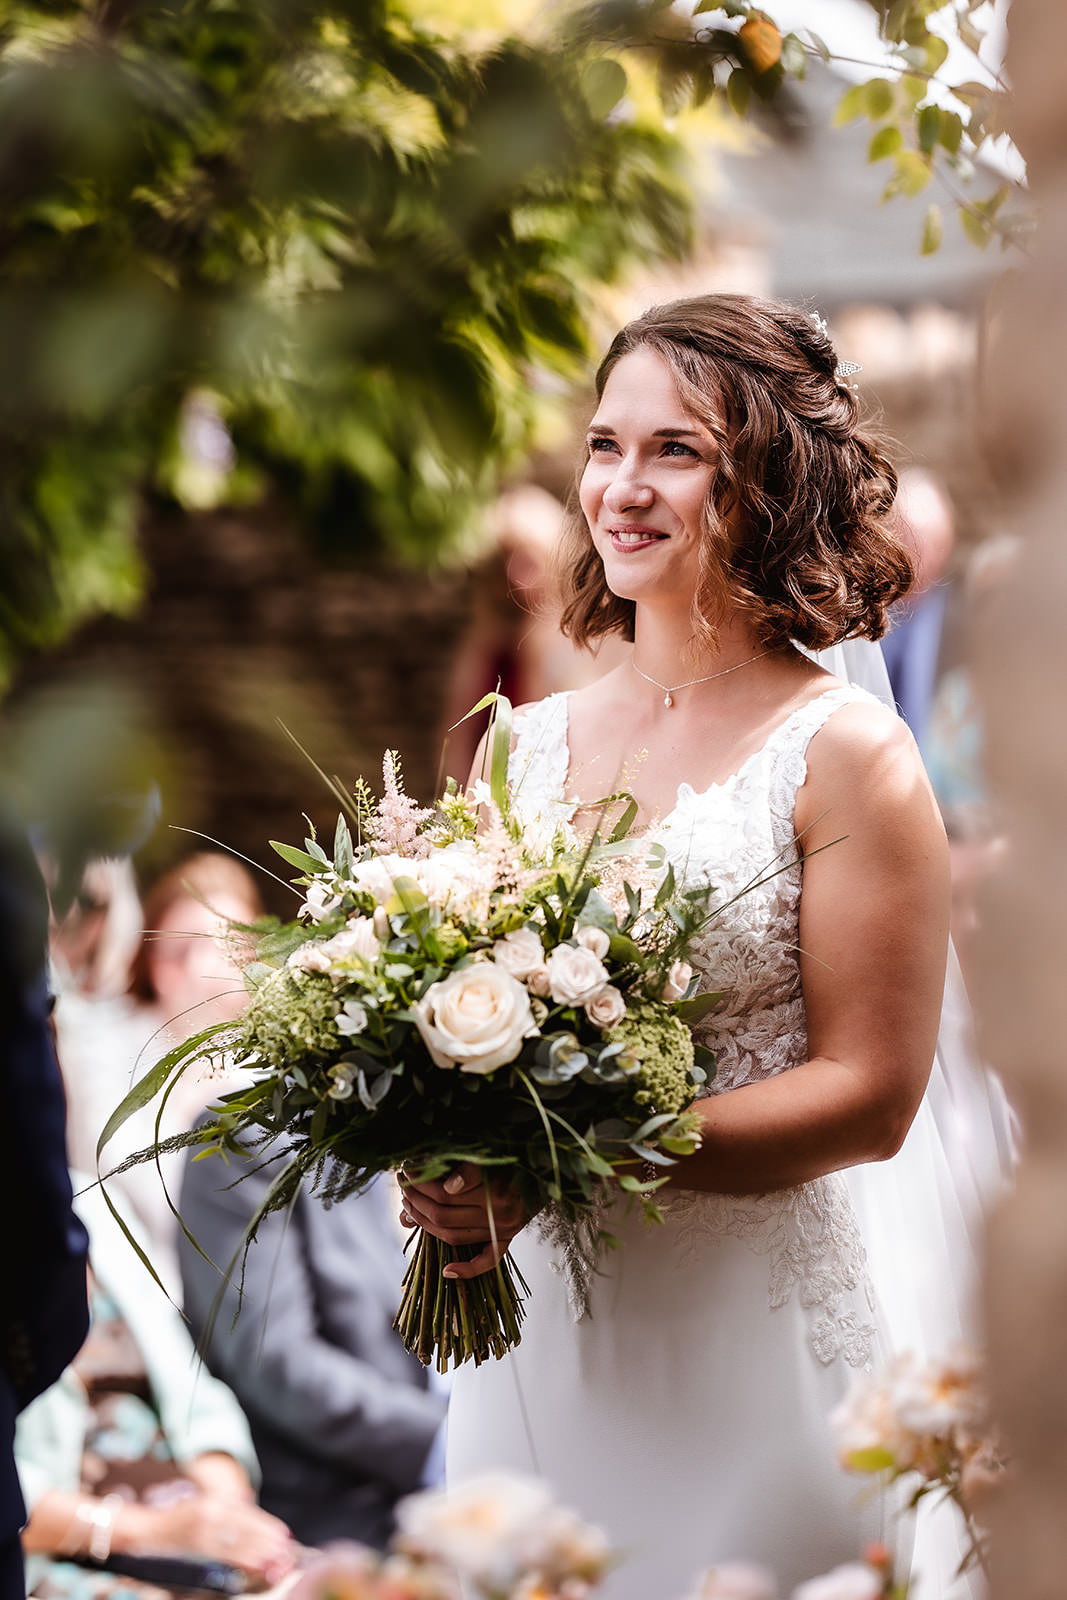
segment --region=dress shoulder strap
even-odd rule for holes
[[[767,784],[771,811],[777,828],[792,837],[796,797],[807,776],[807,752],[810,741],[835,711],[847,704],[867,704],[885,708],[876,695],[857,686],[846,684],[830,689],[808,701],[791,714],[772,735],[764,748],[764,779]]]

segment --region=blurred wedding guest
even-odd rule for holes
[[[977,929],[977,906],[979,885],[1004,851],[1004,840],[991,798],[985,767],[985,729],[969,657],[973,644],[988,629],[990,605],[1008,577],[1017,558],[1018,541],[1008,534],[985,540],[971,552],[962,577],[964,656],[942,672],[931,707],[924,758],[949,838],[952,879],[952,932],[966,973],[971,961],[970,947]]]
[[[104,1125],[135,1082],[176,1044],[213,1023],[238,1018],[248,1000],[239,968],[244,946],[231,925],[252,923],[264,909],[253,879],[237,860],[221,853],[203,851],[179,863],[150,886],[143,899],[143,929],[129,954],[122,993],[107,1004],[90,1004],[84,994],[62,993],[56,1016],[60,1061],[69,1092],[72,1165],[94,1174],[97,1168],[96,1146]],[[131,1206],[149,1238],[153,1264],[172,1296],[181,1292],[176,1253],[177,1226],[154,1162],[132,1168],[112,1180],[113,1191]],[[205,1105],[238,1080],[222,1066],[214,1073],[190,1069],[180,1079],[163,1109],[160,1137],[187,1131]],[[136,1113],[109,1142],[103,1154],[101,1170],[108,1172],[130,1154],[155,1142],[157,1105]],[[160,1158],[168,1190],[180,1182],[181,1157],[179,1153]]]
[[[609,671],[627,651],[627,644],[618,638],[605,639],[595,653],[578,649],[559,631],[560,604],[554,580],[554,565],[565,513],[562,505],[550,492],[529,482],[505,491],[491,508],[488,524],[493,548],[472,575],[470,623],[456,659],[449,696],[449,725],[456,723],[484,694],[497,687],[516,705],[544,698],[551,693],[578,688]],[[446,753],[448,770],[458,778],[466,778],[484,723],[472,720],[451,730]]]
[[[133,868],[129,858],[97,858],[88,862],[69,908],[61,915],[53,914],[48,938],[52,980],[56,995],[55,1012],[56,1037],[67,1102],[67,1138],[70,1166],[84,1172],[95,1172],[97,1139],[106,1117],[117,1101],[112,1098],[116,1064],[120,1064],[129,1009],[125,996],[132,962],[142,937],[143,919]],[[82,1066],[83,1059],[94,1061],[92,1069]],[[47,873],[52,869],[47,859],[43,862]]]
[[[112,1000],[124,993],[128,984],[130,967],[142,937],[143,921],[133,868],[128,857],[99,858],[88,861],[69,910],[53,922],[50,937],[50,952],[55,986],[60,995],[75,994],[91,1002]]]
[[[55,1056],[46,973],[47,902],[42,878],[22,829],[4,810],[0,815],[0,1217],[0,1280],[4,1284],[0,1305],[0,1600],[21,1600],[26,1593],[19,1533],[27,1513],[12,1451],[16,1416],[58,1378],[83,1341],[89,1321],[86,1294],[86,1234],[74,1213],[65,1150],[63,1092]]]
[[[60,1377],[24,1411],[17,1426],[15,1448],[29,1515],[23,1535],[28,1593],[41,1600],[155,1599],[161,1591],[136,1581],[138,1559],[165,1555],[223,1563],[242,1570],[252,1587],[280,1581],[294,1566],[294,1545],[286,1525],[255,1505],[256,1463],[248,1427],[234,1398],[221,1383],[199,1369],[192,1342],[178,1311],[160,1295],[144,1293],[149,1278],[96,1188],[87,1188],[75,1203],[89,1234],[89,1276],[92,1319],[86,1343]]]
[[[240,1316],[232,1281],[220,1299],[220,1274],[183,1238],[180,1243],[186,1316],[205,1349],[209,1368],[231,1386],[248,1416],[262,1470],[261,1504],[285,1520],[306,1545],[350,1538],[381,1548],[392,1532],[394,1503],[403,1495],[441,1478],[445,1397],[430,1388],[426,1369],[405,1350],[392,1326],[404,1268],[391,1184],[381,1179],[367,1191],[328,1208],[303,1190],[292,1207],[264,1218],[245,1260]],[[246,1169],[210,1156],[188,1162],[181,1194],[182,1218],[204,1252],[223,1268],[240,1253],[247,1228],[279,1167],[250,1157]]]
[[[895,509],[898,528],[910,550],[916,567],[916,579],[910,592],[890,611],[890,628],[881,643],[896,702],[924,754],[930,711],[937,682],[948,591],[946,576],[955,543],[955,518],[949,498],[937,479],[923,468],[908,468],[901,471]]]

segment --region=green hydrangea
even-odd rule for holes
[[[606,1040],[622,1043],[640,1064],[634,1080],[637,1085],[633,1098],[637,1105],[650,1107],[658,1113],[678,1114],[692,1102],[694,1086],[691,1074],[694,1063],[693,1041],[689,1028],[676,1016],[659,1006],[640,1002],[627,1010],[626,1016],[617,1026],[606,1031]]]
[[[242,1045],[245,1052],[256,1055],[276,1070],[310,1055],[319,1056],[335,1052],[340,1042],[335,1020],[340,1008],[329,976],[286,967],[272,974],[255,992],[243,1020]]]

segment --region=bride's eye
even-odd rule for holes
[[[604,453],[614,448],[614,441],[607,437],[594,435],[589,437],[588,442],[588,448],[591,456],[597,453]]]
[[[699,459],[699,453],[691,447],[678,440],[669,440],[664,447],[665,454]]]

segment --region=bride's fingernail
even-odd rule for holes
[[[461,1275],[452,1267],[445,1267],[442,1273],[442,1277],[448,1279],[457,1279]]]
[[[464,1180],[462,1174],[457,1172],[452,1174],[444,1180],[443,1187],[446,1192],[450,1194],[455,1194],[461,1191],[464,1185]]]

